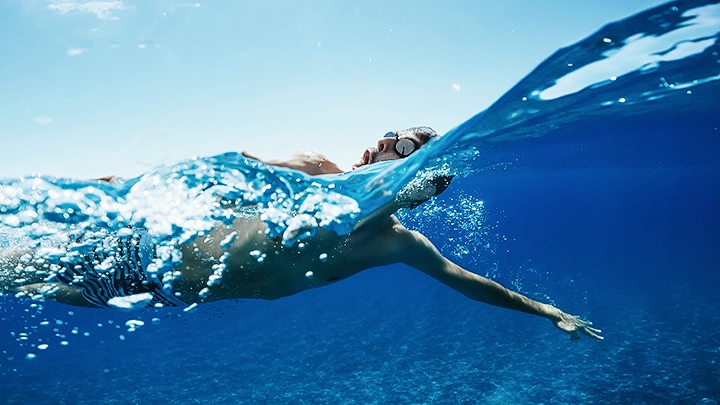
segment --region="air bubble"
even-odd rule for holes
[[[145,324],[143,321],[139,320],[132,319],[125,322],[125,326],[126,325],[128,329],[126,330],[129,332],[133,332]]]

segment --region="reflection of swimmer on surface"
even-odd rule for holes
[[[106,249],[94,249],[73,260],[31,271],[23,271],[33,261],[31,249],[20,247],[8,249],[0,257],[0,288],[30,295],[39,294],[62,303],[81,306],[115,306],[112,301],[121,298],[143,297],[143,304],[157,306],[245,298],[277,299],[310,289],[325,286],[371,268],[398,263],[404,263],[427,274],[473,300],[546,318],[574,339],[579,339],[582,334],[601,340],[600,330],[591,327],[589,323],[547,304],[541,303],[505,288],[493,281],[470,272],[453,263],[442,255],[425,236],[402,226],[392,213],[404,206],[414,206],[443,191],[449,183],[449,178],[426,181],[426,187],[410,196],[414,201],[393,201],[378,209],[360,223],[351,233],[341,236],[323,229],[318,229],[317,235],[297,246],[287,247],[280,238],[272,239],[265,236],[266,225],[258,215],[240,215],[230,227],[220,223],[208,234],[197,238],[194,242],[180,246],[182,264],[175,269],[178,275],[171,283],[174,296],[162,288],[162,277],[146,273],[147,251],[141,231],[130,230],[123,236],[108,237],[101,243],[113,245]],[[388,134],[377,142],[377,148],[368,148],[353,169],[381,161],[401,159],[408,156],[437,135],[429,127],[419,127]],[[299,170],[311,175],[342,173],[338,167],[323,156],[313,153],[301,153],[286,161],[264,161],[268,164]],[[216,271],[220,263],[226,264],[220,278]]]

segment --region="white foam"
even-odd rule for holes
[[[153,297],[151,293],[142,293],[133,295],[120,297],[115,297],[108,300],[108,305],[114,308],[128,310],[143,308],[147,306],[151,302]]]

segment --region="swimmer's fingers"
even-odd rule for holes
[[[599,334],[603,331],[599,329],[591,327],[592,322],[583,320],[578,318],[577,321],[581,324],[580,331],[587,336],[600,340],[605,338]]]
[[[600,334],[602,330],[591,327],[592,322],[583,320],[578,317],[563,313],[562,314],[559,319],[553,322],[555,326],[569,334],[571,340],[579,340],[582,334],[600,340],[604,339]]]
[[[246,158],[252,159],[267,165],[270,165],[286,167],[290,167],[287,162],[276,160],[265,160],[261,158],[247,152],[243,152],[240,154]]]

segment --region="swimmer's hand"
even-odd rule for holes
[[[571,340],[579,340],[582,334],[600,340],[604,340],[604,337],[600,336],[601,330],[591,327],[592,322],[583,320],[576,316],[561,312],[558,318],[551,320],[556,327],[569,334]]]
[[[121,178],[113,175],[108,175],[110,176],[105,176],[93,179],[93,180],[98,181],[110,183],[114,183],[114,182],[122,180]]]
[[[335,174],[344,172],[335,164],[322,155],[311,151],[296,152],[290,160],[264,160],[257,157],[246,152],[242,152],[242,156],[262,162],[269,165],[278,166],[300,171],[310,175]]]

